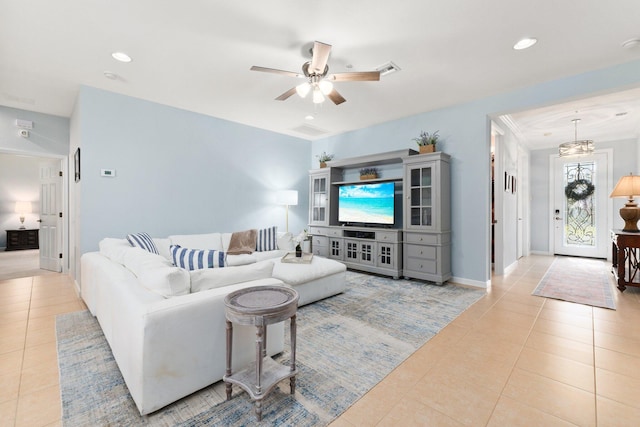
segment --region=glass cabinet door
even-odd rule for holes
[[[328,207],[327,205],[328,197],[328,179],[325,175],[321,177],[313,177],[311,185],[311,223],[316,224],[327,224]]]
[[[410,183],[409,188],[410,192],[409,217],[409,222],[411,226],[425,227],[429,227],[433,226],[433,191],[432,182],[433,168],[430,166],[410,169]]]

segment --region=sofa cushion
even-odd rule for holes
[[[114,238],[103,238],[99,243],[99,249],[100,253],[108,258],[112,261],[120,265],[124,265],[124,256],[126,252],[132,249],[131,245],[126,239]]]
[[[180,245],[171,245],[170,249],[175,266],[189,270],[217,268],[225,267],[226,263],[224,252],[217,250],[206,250],[182,248]]]
[[[279,250],[290,251],[294,250],[295,246],[292,233],[288,232],[283,233],[278,233],[277,240],[277,247]]]
[[[277,226],[273,226],[268,228],[258,230],[256,249],[259,252],[277,250]]]
[[[252,229],[239,232],[233,232],[230,240],[228,248],[226,252],[230,254],[236,255],[241,254],[250,254],[254,251],[256,247],[257,235],[257,230]]]
[[[168,260],[172,261],[172,256],[170,252],[170,247],[171,243],[170,239],[166,238],[155,238],[154,236],[153,240],[155,244],[159,254]]]
[[[223,250],[221,235],[220,233],[210,233],[208,234],[176,235],[168,236],[172,244],[181,246],[186,248],[201,249],[206,249]]]
[[[268,261],[247,265],[234,267],[230,268],[197,270],[190,272],[191,282],[191,293],[198,292],[253,280],[269,278],[271,277],[274,262]]]
[[[280,259],[274,261],[274,265],[272,277],[281,280],[286,283],[293,286],[302,284],[330,275],[346,271],[346,266],[340,262],[317,256],[314,256],[310,264],[283,263]]]
[[[129,234],[125,237],[131,245],[131,246],[140,248],[152,253],[159,254],[158,250],[153,240],[148,233],[142,232],[141,233]]]
[[[234,266],[238,266],[250,264],[254,263],[258,261],[256,254],[258,253],[246,254],[241,254],[235,255],[227,253],[226,261],[228,267]]]
[[[189,274],[186,270],[173,266],[170,262],[160,255],[151,253],[139,248],[130,248],[124,254],[124,266],[132,272],[138,279],[142,286],[165,297],[169,297],[188,294],[190,291],[190,279]]]

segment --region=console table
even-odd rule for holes
[[[236,384],[246,391],[255,403],[255,411],[258,422],[262,420],[262,400],[274,387],[280,381],[290,378],[290,393],[295,394],[295,376],[298,371],[295,365],[296,343],[296,316],[299,297],[297,291],[284,286],[256,286],[239,290],[231,293],[225,297],[226,335],[226,373],[223,378],[226,385],[226,398],[230,401],[232,392],[232,384]],[[252,325],[256,327],[256,362],[245,369],[236,373],[232,373],[232,351],[233,323],[244,325]],[[289,366],[283,365],[266,356],[267,325],[280,322],[290,318],[290,340],[291,354]]]
[[[624,291],[627,286],[631,286],[640,287],[640,233],[628,232],[620,230],[611,230],[612,250],[612,271],[617,282],[617,286],[620,291]]]
[[[6,244],[6,251],[16,250],[39,249],[39,229],[19,229],[17,230],[6,230],[7,235],[6,236],[7,243]]]

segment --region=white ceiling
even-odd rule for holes
[[[640,47],[623,49],[621,43],[640,36],[640,1],[634,0],[486,0],[481,2],[473,0],[378,2],[355,0],[295,1],[291,0],[249,1],[92,0],[30,1],[0,0],[0,105],[69,117],[80,85],[87,85],[306,139],[316,139],[542,82],[640,59]],[[574,110],[582,110],[578,137],[593,139],[586,110],[602,126],[614,112],[634,111],[616,121],[635,120],[627,129],[638,134],[638,90],[620,97],[612,96],[579,104],[543,108],[532,114],[520,112],[509,115],[523,136],[532,145],[573,139]],[[298,80],[280,75],[248,71],[254,65],[300,72],[302,64],[309,59],[308,47],[315,39],[334,46],[329,61],[330,72],[369,71],[392,60],[402,71],[383,77],[380,82],[340,82],[335,86],[348,101],[338,106],[328,101],[318,106],[295,95],[283,102],[273,98],[297,84]],[[526,51],[514,51],[511,46],[524,35],[538,37],[539,43]],[[134,59],[127,65],[110,58],[113,51],[124,51]],[[116,81],[104,77],[105,70],[117,74]],[[553,137],[539,137],[550,131]],[[315,120],[304,120],[310,113]]]

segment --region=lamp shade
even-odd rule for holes
[[[18,201],[15,205],[15,212],[21,214],[32,213],[32,203],[30,202]]]
[[[283,190],[276,193],[276,204],[290,206],[294,206],[298,204],[298,191],[294,190]]]
[[[629,174],[622,177],[620,179],[610,195],[611,198],[620,197],[625,197],[629,199],[633,199],[633,196],[640,196],[640,175]]]

